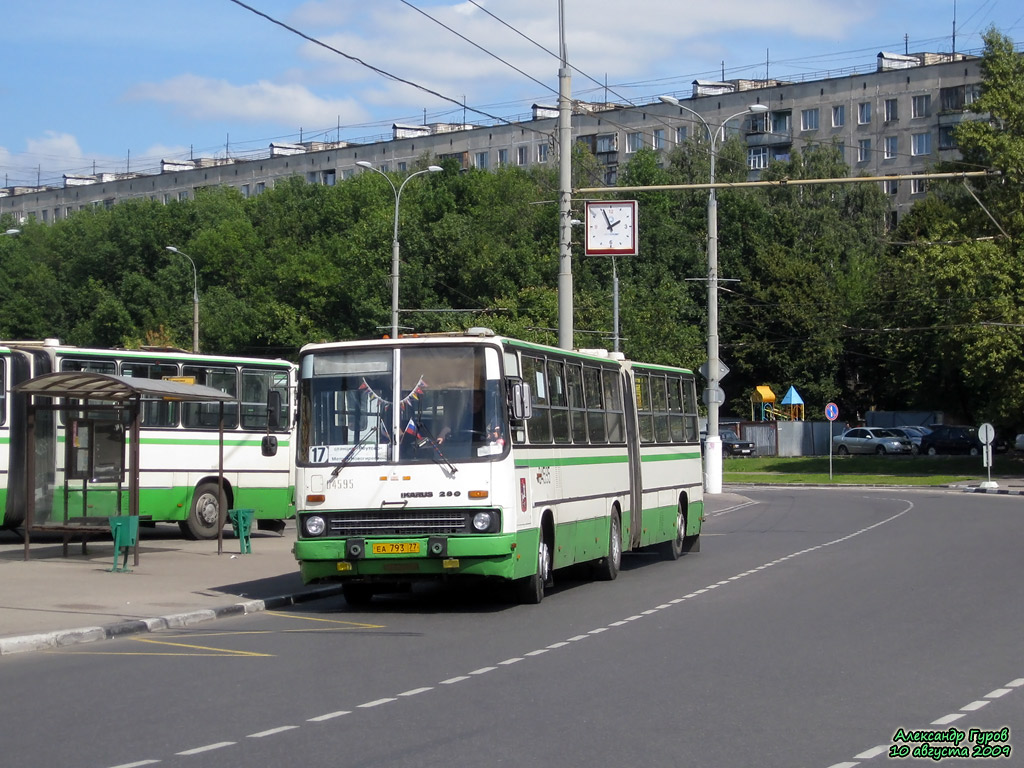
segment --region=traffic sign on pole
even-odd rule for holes
[[[825,414],[826,418],[830,421],[835,421],[838,417],[838,406],[832,402],[828,402],[825,407]]]

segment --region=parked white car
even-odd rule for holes
[[[856,454],[907,454],[912,452],[911,442],[908,438],[897,435],[888,429],[878,428],[857,427],[846,431],[842,436],[833,437],[833,452],[839,455]]]

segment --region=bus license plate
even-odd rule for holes
[[[420,546],[419,542],[377,542],[372,544],[372,553],[375,555],[416,554],[420,554]]]

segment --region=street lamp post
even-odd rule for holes
[[[16,236],[20,234],[21,230],[16,228],[12,228],[6,230],[3,234],[7,236]]]
[[[393,339],[397,339],[399,334],[399,293],[400,247],[398,235],[400,197],[405,186],[412,178],[427,173],[435,173],[443,170],[441,166],[431,165],[424,169],[413,173],[406,177],[397,188],[389,176],[366,161],[358,161],[355,165],[375,172],[384,177],[392,187],[394,193],[395,203],[392,248],[392,267],[391,271],[392,289],[391,318],[391,335]]]
[[[193,353],[199,353],[199,308],[198,285],[196,265],[192,258],[185,253],[174,246],[165,246],[166,250],[184,257],[188,260],[192,267],[194,279],[193,306]]]
[[[718,231],[716,181],[716,159],[719,139],[724,138],[725,128],[730,120],[749,113],[766,113],[769,108],[762,104],[754,104],[728,117],[714,130],[700,114],[671,96],[660,96],[660,100],[691,113],[703,124],[708,137],[710,157],[710,185],[707,212],[708,307],[707,372],[707,386],[705,400],[708,410],[708,423],[705,444],[705,493],[719,495],[722,491],[722,460],[721,441],[719,432],[720,378],[718,317]]]

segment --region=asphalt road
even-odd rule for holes
[[[378,599],[368,610],[352,611],[341,598],[176,631],[0,659],[0,764],[24,766],[331,766],[601,766],[610,765],[817,768],[881,765],[894,747],[920,748],[919,732],[894,742],[899,729],[965,735],[959,745],[973,750],[969,730],[1007,728],[1011,756],[997,765],[1024,765],[1016,743],[1024,730],[1024,589],[1024,508],[1019,498],[943,491],[749,489],[713,500],[699,553],[668,563],[646,554],[628,556],[615,583],[591,582],[584,573],[564,574],[540,606],[519,606],[482,589],[434,588]],[[945,758],[941,766],[978,765],[977,760]]]

